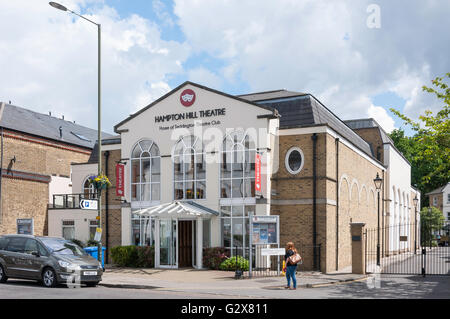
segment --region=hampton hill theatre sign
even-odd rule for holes
[[[189,119],[195,120],[196,119],[203,118],[207,118],[217,116],[225,116],[226,114],[226,109],[224,108],[217,108],[219,109],[215,109],[196,111],[190,112],[178,113],[166,115],[155,116],[155,123],[174,121]]]

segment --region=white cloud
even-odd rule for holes
[[[281,87],[313,94],[318,97],[339,116],[345,119],[366,116],[371,104],[371,97],[391,91],[408,101],[405,109],[406,115],[417,116],[423,107],[422,100],[417,97],[427,93],[421,93],[421,86],[437,76],[443,75],[450,70],[448,55],[450,40],[450,21],[447,16],[450,11],[450,2],[417,0],[406,3],[399,1],[379,1],[381,20],[380,28],[368,28],[366,23],[369,15],[366,10],[373,0],[358,1],[290,0],[270,1],[210,0],[175,0],[174,12],[178,16],[180,25],[188,41],[196,52],[205,52],[223,61],[222,76],[230,82],[237,79],[245,81],[253,91],[268,90]]]
[[[390,116],[389,115],[383,107],[381,107],[372,105],[368,108],[367,113],[368,117],[373,118],[377,121],[384,130],[388,133],[392,132],[395,128],[394,123],[394,119]]]
[[[0,0],[0,29],[5,31],[0,38],[0,100],[5,101],[11,100],[13,104],[32,109],[39,112],[65,115],[65,118],[93,128],[97,128],[97,27],[68,13],[50,7],[47,0],[18,0],[12,1]],[[135,111],[145,106],[168,90],[168,80],[172,74],[180,74],[184,72],[183,65],[189,55],[190,49],[186,44],[162,40],[158,25],[135,14],[124,19],[112,8],[97,0],[70,0],[63,3],[74,11],[82,12],[88,18],[101,24],[102,74],[102,130],[112,132],[113,126]]]
[[[200,67],[189,70],[188,74],[188,78],[189,80],[206,86],[215,89],[219,90],[221,87],[223,83],[222,79],[217,75],[213,72],[203,67]]]

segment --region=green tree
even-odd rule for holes
[[[421,225],[421,238],[422,246],[429,246],[432,241],[434,232],[440,231],[443,227],[445,219],[443,213],[438,209],[434,207],[423,207],[420,213]]]
[[[400,118],[416,132],[414,136],[410,137],[405,136],[403,130],[394,130],[390,135],[393,140],[395,145],[412,164],[412,183],[417,185],[423,194],[428,192],[445,184],[450,180],[450,123],[449,119],[450,105],[450,89],[442,77],[437,77],[432,83],[434,88],[423,86],[423,90],[430,93],[435,94],[437,98],[443,102],[442,109],[435,114],[427,109],[419,118],[420,122],[416,122],[393,108],[389,109]],[[450,79],[450,73],[446,73],[446,80]],[[426,200],[423,195],[423,200]]]

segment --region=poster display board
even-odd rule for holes
[[[279,244],[279,228],[278,226],[279,220],[278,216],[252,216],[252,244],[264,245],[265,244],[269,245],[270,244]]]
[[[30,219],[17,219],[17,234],[33,235],[34,227],[33,219],[32,218]]]

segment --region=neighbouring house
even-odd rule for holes
[[[71,163],[87,162],[96,141],[97,131],[64,119],[45,114],[38,113],[24,108],[4,103],[0,103],[1,172],[0,177],[0,234],[13,234],[18,233],[40,235],[48,235],[47,205],[53,201],[53,194],[72,193],[71,168]],[[112,135],[103,134],[104,138]]]
[[[429,205],[438,208],[442,213],[443,211],[444,218],[448,221],[450,221],[450,182],[424,195],[429,196]]]

